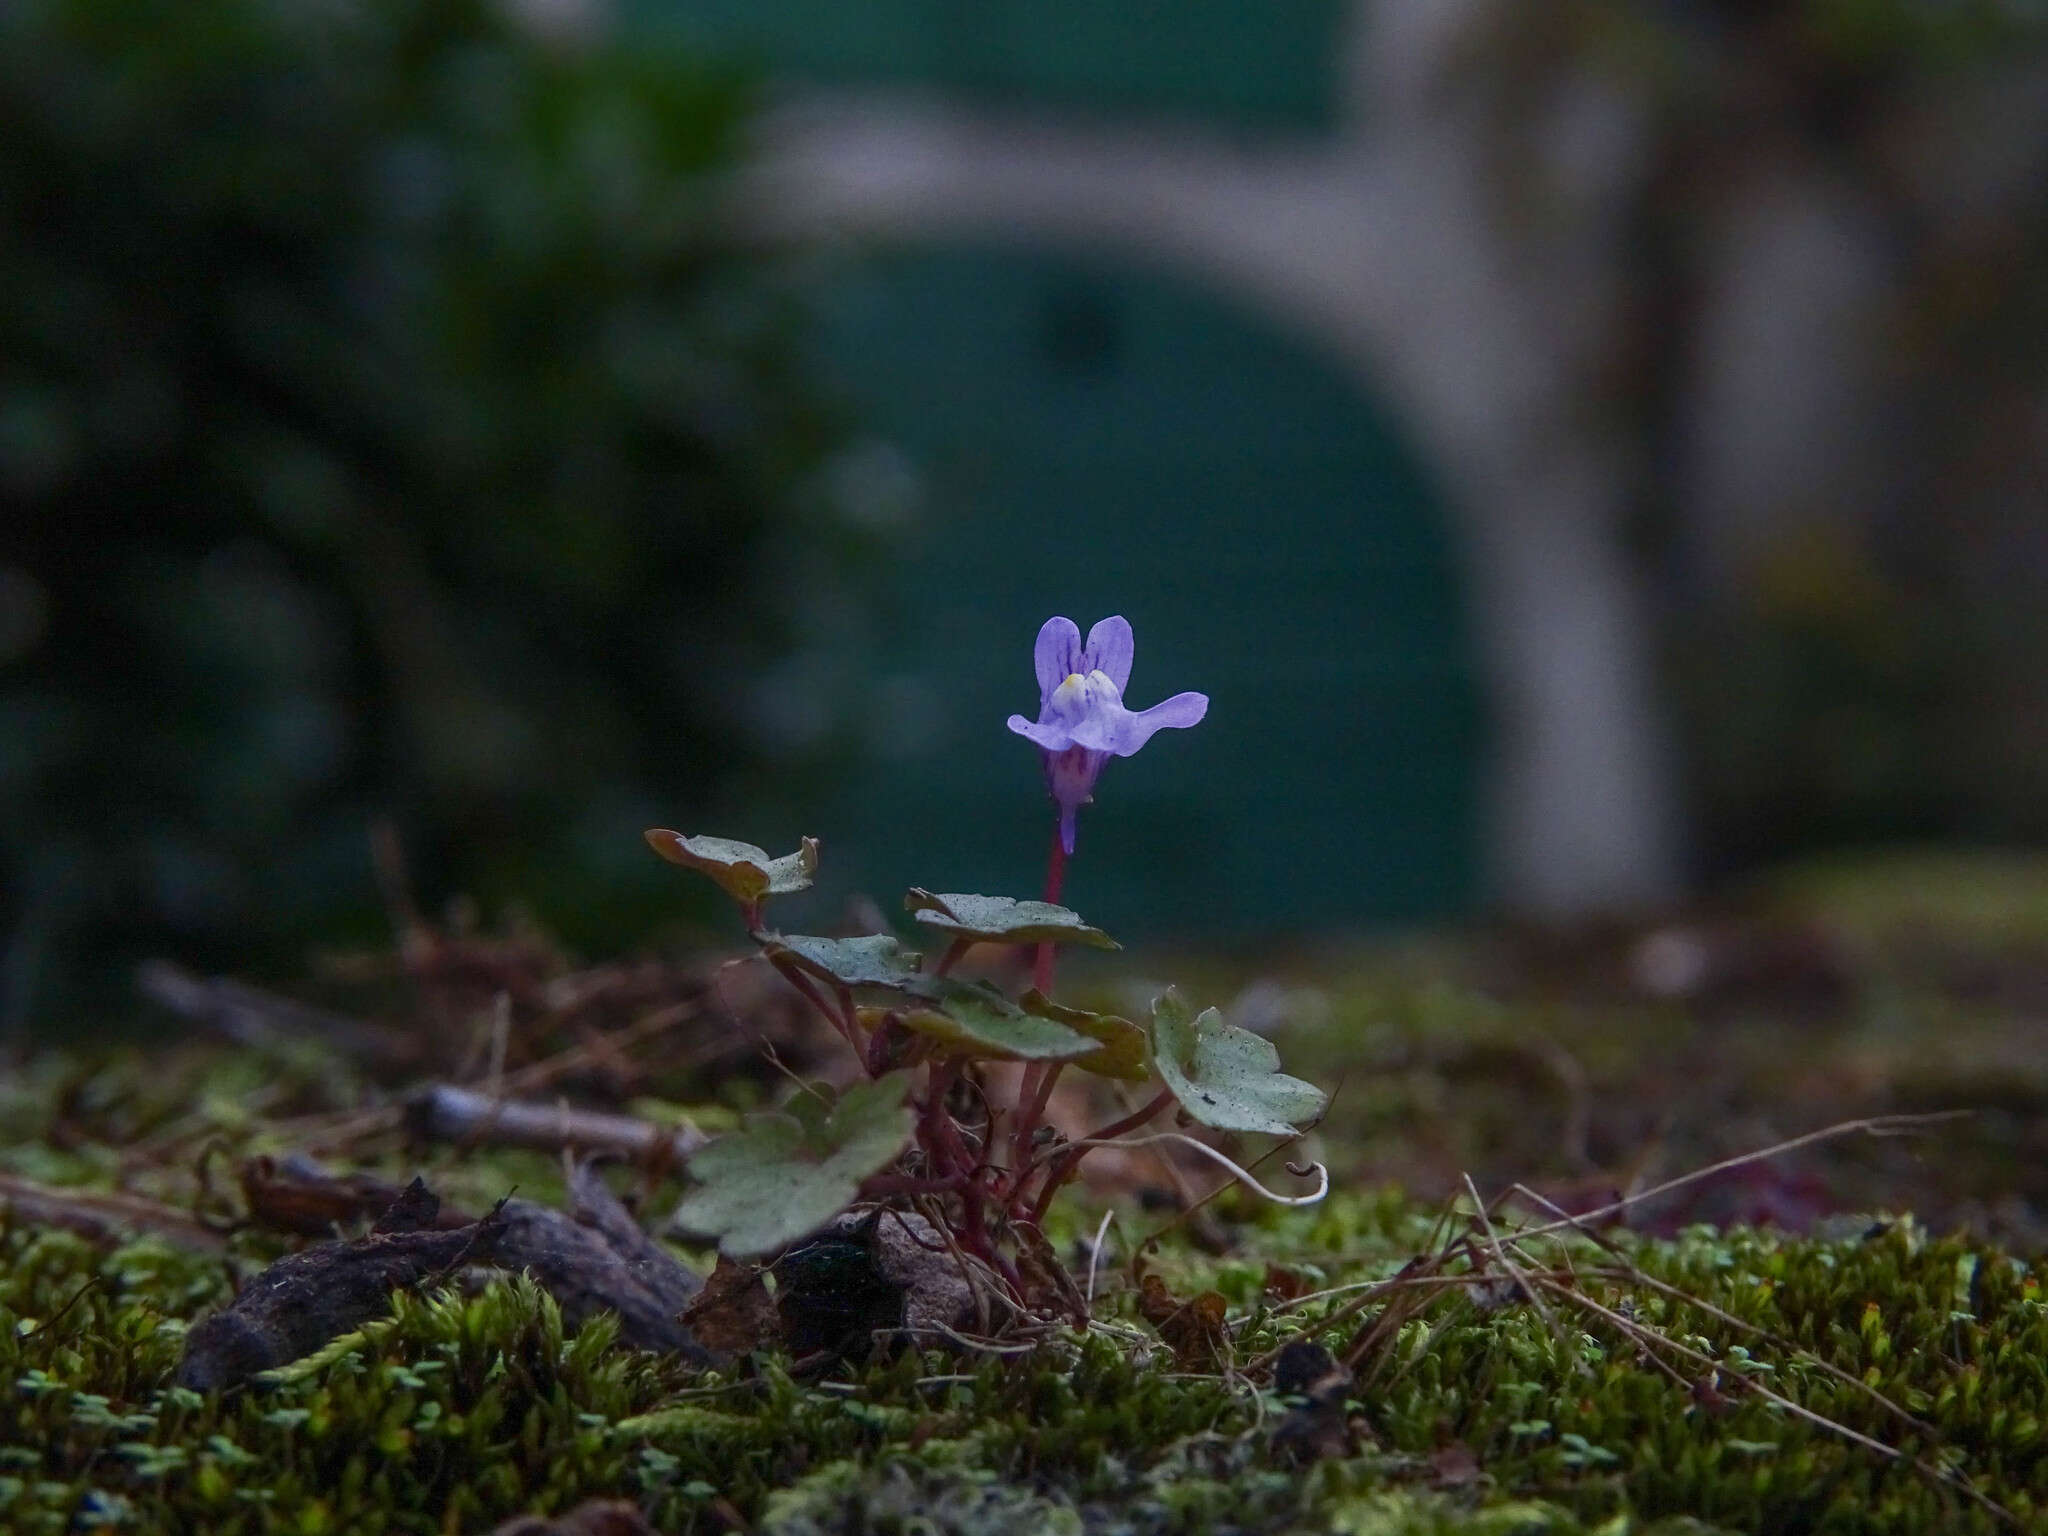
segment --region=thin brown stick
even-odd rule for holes
[[[1753,1393],[1796,1417],[1885,1458],[1913,1468],[1938,1485],[1952,1487],[2000,1521],[2020,1529],[2018,1517],[1954,1473],[1948,1472],[1923,1458],[1893,1446],[1817,1412],[1747,1376],[1729,1370],[1712,1357],[1618,1313],[1582,1293],[1547,1276],[1537,1276],[1538,1282],[1565,1300],[1599,1316],[1645,1348],[1662,1347],[1724,1376],[1739,1391]]]
[[[37,1322],[18,1335],[24,1340],[47,1333],[89,1293],[107,1282],[110,1277],[102,1273],[88,1278],[55,1312]]]
[[[577,1045],[505,1075],[500,1090],[507,1095],[532,1093],[578,1071],[606,1049],[614,1051],[643,1042],[697,1016],[702,1009],[699,1000],[691,997],[655,1010],[604,1036],[602,1048],[588,1043]],[[725,1048],[724,1041],[707,1042],[707,1049],[691,1055],[707,1057],[716,1055]]]
[[[405,1127],[419,1139],[468,1146],[482,1145],[614,1154],[645,1164],[678,1165],[710,1138],[692,1126],[669,1128],[633,1117],[575,1109],[564,1105],[496,1098],[454,1085],[440,1083],[412,1095],[405,1107]]]
[[[1938,1430],[1862,1379],[1790,1340],[1747,1321],[1683,1289],[1651,1276],[1632,1264],[1616,1269],[1595,1269],[1589,1272],[1607,1280],[1643,1285],[1682,1302],[1754,1338],[1791,1353],[1797,1359],[1859,1393],[1895,1417],[1908,1428],[1931,1439],[1938,1438]]]
[[[419,1055],[416,1041],[406,1034],[314,1006],[227,977],[201,977],[169,961],[156,958],[139,965],[135,979],[138,990],[151,1001],[182,1018],[209,1028],[236,1044],[272,1051],[313,1043],[375,1066],[400,1067],[413,1064]]]
[[[181,1247],[205,1253],[221,1253],[225,1247],[223,1235],[176,1208],[140,1196],[54,1187],[0,1172],[0,1212],[36,1225],[61,1228],[95,1240],[113,1240],[138,1230],[155,1234]]]
[[[1747,1153],[1730,1157],[1621,1198],[1602,1207],[1518,1234],[1521,1239],[1540,1236],[1608,1218],[1639,1204],[1724,1172],[1807,1146],[1861,1132],[1876,1136],[1902,1135],[1972,1115],[1975,1111],[1964,1109],[1928,1113],[1874,1116],[1842,1122]]]
[[[1485,1203],[1481,1198],[1470,1174],[1462,1174],[1464,1184],[1474,1203],[1476,1216],[1487,1242],[1488,1249],[1522,1294],[1528,1298],[1561,1346],[1564,1341],[1563,1330],[1555,1315],[1543,1301],[1518,1264],[1510,1258],[1493,1225]]]
[[[1366,1283],[1352,1300],[1309,1325],[1302,1336],[1306,1337],[1351,1320],[1386,1295],[1412,1289],[1443,1290],[1488,1283],[1489,1277],[1473,1274],[1448,1275],[1411,1272],[1404,1267],[1404,1272],[1380,1281]],[[1295,1340],[1290,1339],[1264,1353],[1242,1368],[1251,1374],[1271,1366],[1282,1350]]]
[[[1918,1433],[1934,1438],[1939,1432],[1854,1373],[1844,1370],[1792,1340],[1740,1317],[1677,1286],[1648,1274],[1617,1244],[1596,1231],[1580,1227],[1581,1234],[1615,1259],[1614,1267],[1596,1267],[1589,1272],[1606,1279],[1642,1285],[1684,1303],[1753,1338],[1783,1350],[1871,1400]],[[1537,1191],[1517,1183],[1508,1192],[1520,1194],[1577,1226],[1577,1221]]]

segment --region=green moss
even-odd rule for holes
[[[1188,1373],[1135,1329],[1129,1295],[1108,1296],[1103,1331],[1060,1337],[1032,1358],[911,1353],[818,1382],[800,1383],[772,1361],[725,1378],[620,1347],[606,1321],[567,1338],[552,1302],[521,1280],[468,1296],[401,1297],[393,1314],[241,1394],[209,1399],[166,1386],[187,1324],[227,1292],[219,1266],[147,1241],[104,1252],[68,1235],[15,1228],[0,1241],[0,1518],[5,1528],[266,1531],[483,1529],[510,1514],[612,1495],[641,1500],[662,1530],[719,1530],[722,1504],[767,1532],[1341,1530],[1381,1532],[1781,1530],[1991,1531],[1993,1520],[1954,1489],[1732,1387],[1712,1412],[1598,1320],[1552,1301],[1557,1330],[1525,1302],[1487,1309],[1450,1295],[1402,1326],[1353,1405],[1368,1431],[1355,1458],[1294,1470],[1268,1454],[1283,1403],[1236,1376]],[[1895,1222],[1864,1238],[1827,1242],[1698,1229],[1673,1242],[1627,1241],[1641,1270],[1800,1347],[1774,1347],[1649,1286],[1601,1276],[1599,1250],[1575,1248],[1583,1293],[1857,1431],[1966,1472],[1978,1487],[2036,1525],[2048,1509],[2048,1313],[2031,1270],[2007,1256]],[[1246,1234],[1263,1259],[1316,1264],[1333,1283],[1385,1276],[1421,1246],[1435,1215],[1385,1194],[1278,1214]],[[1181,1288],[1219,1281],[1235,1299],[1242,1361],[1298,1329],[1259,1300],[1245,1263],[1168,1248],[1160,1265]],[[1865,1379],[1935,1427],[1925,1444],[1869,1397],[1823,1371],[1822,1361]],[[1442,1471],[1448,1446],[1470,1450],[1467,1475]]]

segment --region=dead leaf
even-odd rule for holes
[[[1431,1470],[1431,1486],[1439,1491],[1467,1487],[1479,1481],[1482,1475],[1480,1464],[1469,1446],[1461,1441],[1453,1441],[1439,1447],[1429,1458]]]
[[[721,1363],[781,1343],[782,1327],[776,1304],[763,1279],[763,1265],[720,1256],[700,1292],[683,1310],[682,1321],[700,1345]]]
[[[1313,1280],[1303,1271],[1273,1263],[1267,1264],[1262,1284],[1262,1292],[1266,1300],[1283,1303],[1293,1301],[1315,1289]]]
[[[1141,1315],[1152,1324],[1183,1366],[1198,1368],[1217,1365],[1225,1358],[1226,1344],[1224,1323],[1227,1312],[1227,1298],[1212,1289],[1183,1302],[1174,1297],[1157,1274],[1146,1274],[1142,1279],[1138,1304]]]

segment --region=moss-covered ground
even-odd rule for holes
[[[1241,1004],[1279,997],[1289,1067],[1340,1088],[1316,1149],[1338,1176],[1324,1205],[1283,1211],[1231,1192],[1177,1223],[1138,1173],[1082,1193],[1054,1236],[1078,1275],[1104,1210],[1117,1213],[1093,1279],[1095,1323],[1036,1343],[917,1349],[801,1375],[768,1355],[710,1372],[619,1346],[606,1320],[567,1336],[552,1302],[520,1278],[399,1297],[393,1314],[243,1391],[206,1397],[170,1385],[187,1327],[288,1240],[245,1229],[212,1250],[178,1236],[83,1236],[10,1213],[0,1227],[0,1528],[28,1531],[475,1531],[601,1497],[630,1499],[663,1532],[1914,1532],[2048,1530],[2048,1312],[2036,1264],[2048,1109],[2048,881],[1994,868],[1951,895],[1921,867],[1783,881],[1741,911],[1658,933],[1597,936],[1575,945],[1508,936],[1171,974],[1223,1001],[1251,975],[1281,978]],[[338,1129],[386,1093],[352,1065],[189,1039],[169,1047],[31,1054],[0,1077],[0,1171],[47,1186],[126,1190],[184,1208],[233,1209],[218,1171],[237,1155],[317,1144],[340,1166],[427,1172],[448,1199],[476,1208],[506,1191],[557,1199],[560,1164],[541,1152],[437,1150],[369,1136],[345,1159]],[[1575,1207],[1837,1120],[1942,1107],[1978,1111],[1901,1138],[1851,1135],[1694,1184],[1592,1237],[1529,1238],[1495,1258],[1459,1175],[1490,1195],[1520,1179]],[[1354,1381],[1320,1410],[1277,1389],[1273,1352],[1304,1335],[1356,1363]],[[1133,1279],[1133,1247],[1158,1228],[1142,1263],[1190,1313],[1155,1329]],[[1527,1203],[1501,1209],[1499,1236],[1539,1219]],[[1185,1326],[1214,1292],[1223,1331]],[[653,1214],[676,1186],[648,1184]]]

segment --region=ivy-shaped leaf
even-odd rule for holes
[[[1226,1022],[1214,1007],[1191,1018],[1185,1001],[1172,988],[1153,1002],[1153,1068],[1193,1120],[1215,1129],[1289,1136],[1299,1134],[1300,1123],[1313,1120],[1324,1108],[1325,1094],[1311,1084],[1280,1072],[1278,1050],[1265,1038]]]
[[[1074,943],[1111,950],[1122,947],[1103,931],[1089,925],[1075,912],[1048,902],[958,893],[936,893],[914,887],[906,894],[905,905],[918,922],[959,938],[976,942],[1023,943]]]
[[[1026,992],[1019,1001],[1025,1011],[1038,1017],[1053,1020],[1098,1042],[1096,1050],[1072,1060],[1069,1065],[1101,1076],[1139,1082],[1150,1079],[1148,1039],[1142,1027],[1127,1019],[1059,1005],[1034,989]]]
[[[938,1005],[904,1010],[898,1017],[905,1028],[937,1041],[951,1051],[983,1059],[1016,1060],[1071,1060],[1084,1058],[1098,1048],[1090,1037],[1047,1017],[1027,1013],[995,993],[979,988],[957,984],[946,989]]]
[[[774,859],[764,849],[746,842],[707,836],[689,837],[669,829],[659,828],[644,832],[647,842],[664,860],[705,873],[743,907],[753,908],[768,896],[789,894],[810,888],[818,866],[818,839],[805,837],[797,853]]]
[[[674,1220],[687,1230],[718,1235],[720,1251],[737,1259],[775,1253],[818,1230],[854,1202],[863,1180],[893,1165],[910,1140],[914,1116],[905,1103],[909,1074],[894,1073],[846,1089],[828,1112],[813,1095],[802,1094],[784,1111],[749,1116],[744,1129],[712,1141],[689,1158],[688,1172],[698,1185],[678,1206]]]
[[[804,935],[771,934],[758,936],[763,955],[780,969],[795,969],[837,986],[860,987],[869,986],[920,991],[930,979],[919,975],[920,954],[905,949],[893,935],[875,935],[838,939]]]

